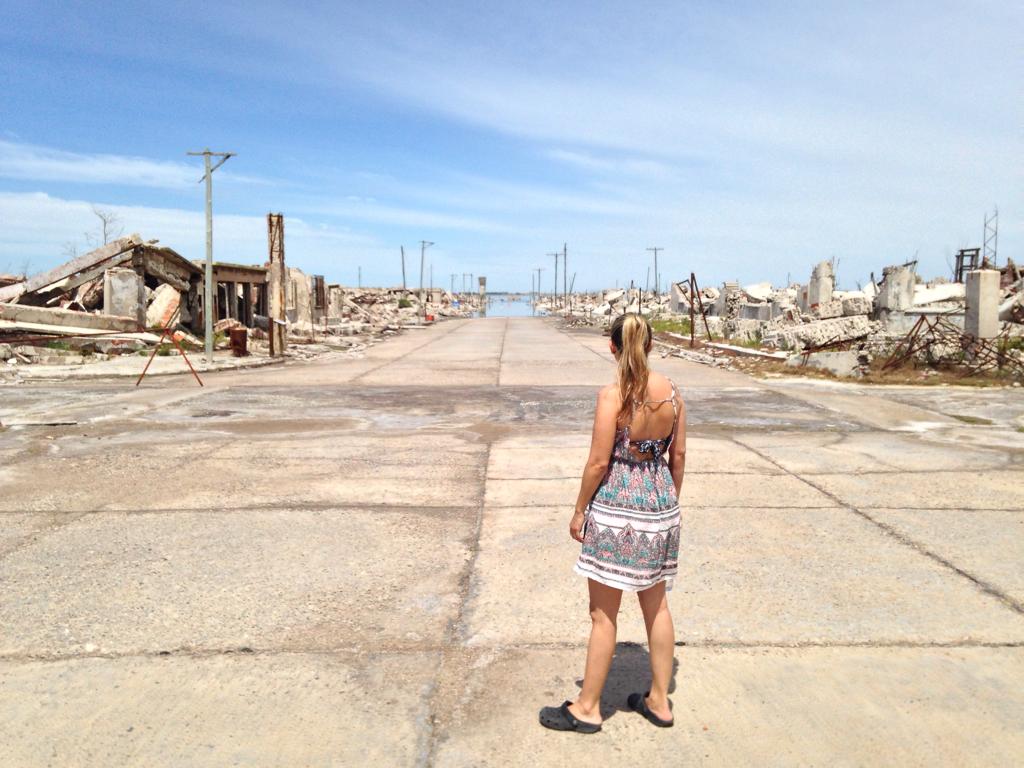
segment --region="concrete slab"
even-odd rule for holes
[[[128,393],[122,381],[5,387],[0,413],[34,425],[0,431],[0,506],[18,513],[0,517],[0,740],[31,766],[42,744],[102,765],[210,763],[348,764],[367,755],[380,764],[554,764],[596,756],[609,765],[629,760],[715,764],[1005,764],[1020,750],[1022,613],[1014,609],[1022,463],[1015,429],[1019,395],[962,388],[933,402],[917,387],[906,432],[890,430],[908,411],[892,391],[834,384],[819,398],[681,361],[653,361],[683,385],[690,427],[681,573],[670,596],[680,641],[680,726],[667,733],[617,713],[599,738],[583,740],[540,730],[536,708],[571,695],[582,668],[587,628],[586,581],[570,571],[578,549],[565,530],[587,447],[597,384],[566,385],[613,377],[606,339],[590,331],[564,333],[548,320],[449,321],[346,356],[210,375],[201,391],[182,377],[153,380]],[[642,645],[622,647],[609,689],[612,702],[645,683]],[[930,417],[954,402],[966,413],[1002,414],[998,427]],[[626,597],[619,637],[643,641],[639,609]],[[800,479],[822,485],[877,517],[875,524]],[[402,726],[383,734],[372,717],[389,689],[384,707]],[[133,741],[124,711],[157,724]],[[984,591],[969,573],[1010,595],[1007,602]],[[496,386],[498,372],[513,374],[522,385]],[[174,676],[153,672],[161,662],[181,664]],[[1002,513],[968,509],[1004,501]],[[126,512],[71,513],[117,506]]]
[[[1024,511],[930,510],[872,509],[871,516],[927,550],[934,553],[1024,605]]]
[[[620,646],[606,687],[603,732],[590,737],[548,731],[536,722],[539,708],[576,697],[585,649],[517,649],[494,654],[470,676],[464,696],[465,704],[446,729],[433,764],[445,768],[476,766],[601,765],[704,765],[709,766],[790,765],[1013,765],[1024,752],[1024,685],[1024,653],[1018,648],[941,649],[937,648],[678,649],[673,729],[657,729],[626,708],[625,700],[630,692],[645,690],[649,675],[644,651]],[[478,704],[496,690],[504,691],[489,707]]]
[[[57,523],[63,515],[23,513],[2,513],[0,517],[0,557],[32,541],[35,536],[46,531]]]
[[[846,504],[866,509],[884,507],[951,509],[992,509],[1015,510],[1024,509],[1024,485],[1020,482],[1024,475],[1020,470],[988,471],[947,471],[922,473],[879,473],[865,472],[854,474],[821,474],[813,476],[813,482],[839,498]]]
[[[382,644],[404,648],[439,643],[458,603],[458,582],[476,524],[476,510],[292,510],[258,512],[133,514],[99,513],[85,516],[0,559],[0,581],[5,587],[0,605],[0,655],[65,656],[84,653],[147,653],[185,649],[379,649]]]
[[[880,529],[848,511],[823,509],[782,511],[701,509],[684,512],[679,576],[669,596],[679,640],[692,643],[788,644],[834,642],[954,642],[961,641],[1024,642],[1024,618],[959,576],[885,535]],[[580,547],[567,536],[571,506],[559,508],[486,509],[469,603],[467,641],[471,645],[506,645],[560,641],[585,643],[589,633],[586,580],[571,571]],[[635,599],[624,595],[619,641],[645,642],[646,636]],[[509,595],[530,595],[530,611],[511,611]]]
[[[425,724],[432,669],[436,668],[438,653],[409,653],[386,656],[313,654],[90,658],[51,662],[0,662],[0,741],[4,746],[4,763],[11,766],[138,766],[159,767],[243,765],[247,766],[418,765],[428,746]]]
[[[266,444],[275,438],[272,434],[244,441],[208,441],[202,451],[192,442],[123,445],[106,451],[65,457],[58,452],[50,461],[61,472],[62,482],[40,486],[33,462],[19,463],[0,476],[0,508],[11,511],[64,511],[195,509],[250,506],[256,498],[263,507],[297,505],[369,505],[460,506],[477,504],[483,485],[483,463],[486,446],[475,443],[475,436],[446,438],[447,455],[436,458],[424,453],[411,438],[379,435],[349,439],[351,451],[336,451],[298,446],[286,456]],[[140,461],[144,463],[145,482],[140,482]],[[431,483],[417,482],[429,473]]]
[[[1009,466],[1011,456],[1006,451],[982,449],[966,451],[951,451],[949,445],[932,442],[919,435],[894,434],[889,432],[868,432],[812,434],[781,432],[749,433],[737,437],[737,441],[776,461],[788,471],[800,474],[847,472],[919,471],[985,469],[999,469]]]

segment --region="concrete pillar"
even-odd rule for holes
[[[809,309],[818,305],[825,304],[831,301],[834,288],[834,275],[831,263],[827,261],[822,261],[814,267],[807,289],[807,308]]]
[[[242,312],[241,321],[248,327],[253,327],[253,299],[252,284],[247,282],[242,284]]]
[[[965,333],[979,339],[991,339],[999,335],[1001,325],[998,316],[1000,293],[999,285],[1000,273],[996,270],[975,270],[967,273],[966,290]]]
[[[237,284],[233,282],[227,282],[224,284],[225,296],[225,317],[233,319],[238,319],[238,307]]]
[[[902,311],[913,307],[914,288],[916,283],[916,274],[912,266],[892,266],[884,268],[882,281],[876,302],[876,306],[879,310]]]
[[[132,318],[138,322],[140,326],[144,326],[146,315],[146,296],[144,279],[132,269],[126,268],[110,268],[104,274],[104,300],[103,313],[106,314]]]
[[[286,314],[286,295],[287,281],[285,263],[284,234],[284,224],[283,215],[270,213],[268,217],[269,282],[268,287],[269,292],[270,344],[275,356],[284,355],[287,343],[285,322]]]
[[[688,290],[688,283],[671,283],[670,294],[670,311],[677,314],[689,312],[689,299],[688,292],[684,294],[683,287],[685,284]]]

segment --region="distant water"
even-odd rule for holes
[[[486,312],[480,314],[490,317],[527,317],[533,314],[529,296],[514,298],[501,294],[493,294],[488,297]]]

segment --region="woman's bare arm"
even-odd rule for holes
[[[685,466],[686,438],[686,415],[685,404],[680,396],[676,393],[678,415],[674,430],[674,437],[669,451],[668,464],[678,496],[681,491],[681,486],[683,481]]]
[[[598,396],[594,420],[590,453],[583,471],[580,489],[570,527],[570,535],[578,541],[582,541],[582,530],[584,511],[596,492],[607,471],[614,444],[617,421],[620,404],[617,387],[609,386],[601,390]]]

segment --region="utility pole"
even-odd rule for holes
[[[654,255],[654,268],[655,296],[660,295],[660,277],[658,269],[658,252],[665,249],[661,247],[648,247],[646,251],[652,251]]]
[[[569,297],[567,273],[567,243],[563,243],[562,265],[563,269],[563,287],[564,301],[563,305],[567,311],[569,308]]]
[[[421,240],[421,258],[419,282],[419,298],[423,312],[425,318],[426,316],[426,306],[423,285],[424,271],[425,251],[426,247],[432,246],[434,243],[429,241]]]
[[[531,290],[530,294],[531,298],[531,315],[535,314],[535,290],[534,275],[531,269]]]
[[[454,290],[455,278],[457,277],[457,273],[450,273],[451,283],[451,287],[450,292],[453,297],[455,294],[455,288]]]
[[[558,251],[553,253],[549,253],[546,255],[554,257],[554,284],[552,295],[552,308],[554,308],[557,303],[557,288],[558,260],[561,254]]]
[[[204,156],[204,175],[198,182],[206,181],[206,253],[204,277],[204,300],[203,309],[205,332],[205,357],[208,362],[212,362],[213,357],[213,241],[212,198],[212,173],[231,157],[236,155],[230,152],[222,153],[214,153],[207,148],[200,152],[188,152],[187,156]],[[211,156],[222,158],[211,168]]]
[[[541,294],[541,274],[544,268],[534,268],[537,273],[537,293],[538,301]]]
[[[406,272],[405,265],[404,244],[401,247],[401,258],[402,280],[402,285],[403,291],[406,290]]]

